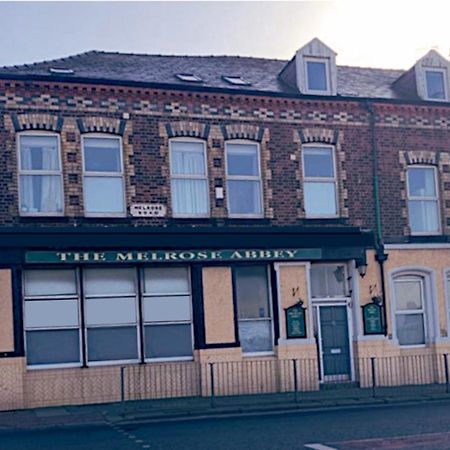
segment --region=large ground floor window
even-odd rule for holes
[[[188,267],[155,268],[96,268],[45,270],[28,270],[24,272],[24,318],[27,362],[29,366],[80,366],[84,364],[93,365],[112,363],[137,362],[141,360],[191,359],[193,352],[192,299]]]
[[[233,276],[235,300],[237,305],[238,317],[238,326],[239,338],[243,353],[263,353],[273,351],[273,335],[272,312],[269,290],[268,267],[264,265],[253,265],[234,268]]]

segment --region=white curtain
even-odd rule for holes
[[[172,179],[172,206],[175,213],[182,214],[207,214],[208,210],[207,206],[208,204],[207,197],[208,193],[206,180],[190,179]]]
[[[42,171],[55,171],[57,174],[59,170],[59,158],[57,145],[55,139],[48,137],[28,137],[23,137],[21,143],[21,170],[30,171],[28,175],[21,175],[21,189],[22,209],[27,212],[49,212],[62,210],[62,193],[61,178],[59,174],[55,175],[44,175],[39,173]]]
[[[206,174],[204,147],[202,143],[194,142],[171,142],[171,149],[172,192],[172,203],[173,211],[177,214],[207,214],[208,210],[208,187],[206,179]],[[193,175],[193,179],[188,177]],[[200,179],[203,175],[205,179]]]
[[[190,142],[173,142],[171,145],[172,153],[171,158],[172,170],[172,174],[177,175],[205,175],[205,170],[204,151],[203,144]]]

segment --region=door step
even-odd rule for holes
[[[359,388],[359,382],[353,381],[327,381],[320,384],[320,390],[325,390],[344,389]]]

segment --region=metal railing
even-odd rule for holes
[[[328,359],[322,366],[317,359],[255,359],[239,361],[203,363],[195,362],[151,363],[138,365],[101,367],[82,369],[38,370],[19,373],[17,369],[6,377],[1,376],[8,373],[3,366],[0,375],[0,410],[45,406],[95,403],[126,402],[143,400],[180,402],[200,401],[213,407],[226,404],[272,402],[304,402],[338,398],[393,397],[406,396],[414,398],[433,395],[444,395],[450,393],[449,363],[447,354],[424,354],[404,356],[360,357],[348,361]]]

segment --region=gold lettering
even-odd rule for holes
[[[177,254],[174,252],[165,252],[164,255],[164,259],[167,260],[177,260]]]
[[[90,260],[90,256],[88,252],[84,252],[82,253],[74,253],[74,258],[73,256],[74,261],[88,261]]]
[[[148,256],[147,252],[137,252],[137,260],[140,261],[148,261]]]
[[[122,253],[118,252],[116,256],[116,261],[131,261],[133,260],[133,256],[131,252],[126,253]]]
[[[102,253],[94,252],[93,257],[94,255],[94,261],[106,261],[106,258],[105,253]]]
[[[222,255],[220,251],[212,251],[210,255],[210,258],[213,259],[221,259],[222,257]]]
[[[152,261],[156,261],[160,258],[158,258],[158,253],[156,252],[151,252],[151,259]]]
[[[195,259],[195,255],[196,256],[193,252],[182,252],[180,253],[179,254],[179,258],[183,260],[190,260]]]
[[[69,256],[72,254],[68,252],[57,252],[57,256],[59,257],[60,261],[65,262],[67,262],[68,256]]]
[[[197,258],[200,259],[207,259],[208,257],[207,253],[203,251],[199,251],[197,254]]]

